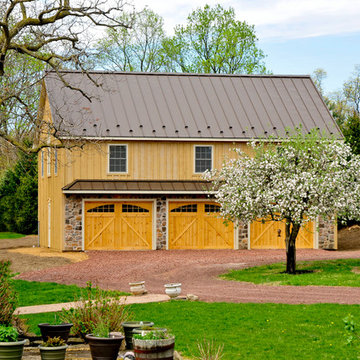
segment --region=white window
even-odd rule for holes
[[[43,178],[44,174],[44,152],[45,151],[41,150],[41,175]]]
[[[195,146],[195,173],[202,173],[207,170],[212,170],[212,146]]]
[[[54,148],[54,174],[57,175],[58,169],[58,155],[57,148]]]
[[[112,173],[126,173],[127,171],[127,145],[109,145],[109,172]]]
[[[51,151],[49,147],[47,150],[47,175],[50,176],[51,174]]]

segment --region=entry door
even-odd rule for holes
[[[85,205],[85,249],[90,250],[139,250],[152,249],[152,202],[87,202]]]
[[[169,202],[169,222],[168,226],[169,232],[169,249],[232,249],[234,246],[234,228],[233,223],[224,224],[224,219],[219,217],[220,206],[213,202]]]

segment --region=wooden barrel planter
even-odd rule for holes
[[[137,339],[133,339],[134,350],[135,358],[137,360],[149,359],[166,360],[173,360],[174,354],[175,337],[167,339],[149,340]]]

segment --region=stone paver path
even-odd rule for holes
[[[87,281],[91,281],[100,287],[125,291],[129,291],[129,282],[145,280],[147,290],[151,293],[159,294],[164,292],[164,284],[171,282],[182,282],[183,294],[197,294],[201,301],[249,302],[263,303],[267,302],[297,304],[325,303],[360,304],[360,288],[342,287],[308,286],[303,287],[258,285],[231,281],[219,280],[218,275],[230,270],[283,261],[285,257],[285,250],[179,250],[177,251],[98,251],[88,252],[90,258],[84,261],[54,268],[20,274],[19,278],[38,281],[53,281],[66,284],[74,284],[85,286]],[[316,260],[350,258],[360,258],[360,250],[349,251],[297,250],[297,260]]]

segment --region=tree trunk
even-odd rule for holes
[[[300,229],[300,224],[293,224],[289,221],[291,220],[286,220],[286,229],[285,227],[286,236],[285,240],[286,244],[286,254],[287,258],[286,269],[286,273],[291,274],[295,274],[296,272],[296,249],[295,245],[296,239]]]

